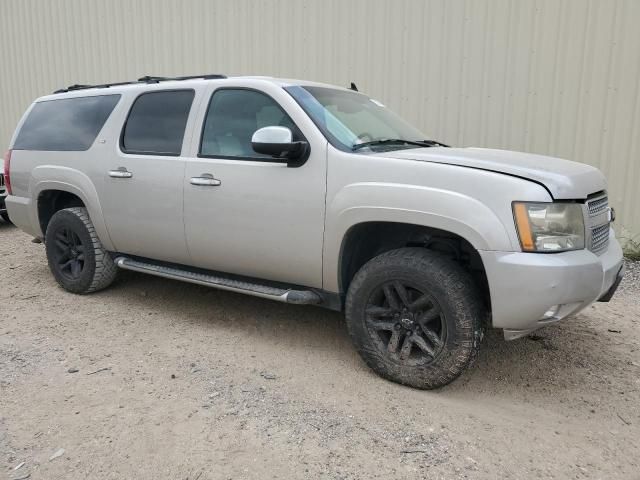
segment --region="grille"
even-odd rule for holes
[[[589,215],[591,216],[595,216],[601,213],[606,210],[607,210],[608,206],[608,198],[605,194],[605,196],[597,198],[592,200],[587,203]]]
[[[609,238],[609,223],[602,225],[591,229],[591,250],[595,252],[599,252],[603,250],[608,246]]]

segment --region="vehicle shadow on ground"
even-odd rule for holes
[[[207,329],[222,328],[245,334],[260,335],[260,342],[273,342],[288,349],[320,348],[342,364],[352,364],[362,375],[362,370],[368,371],[352,347],[342,314],[320,308],[289,305],[263,299],[145,275],[132,272],[122,272],[120,279],[113,287],[98,295],[112,295],[126,301],[132,309],[154,310],[161,303],[163,311],[178,321],[193,323]],[[580,389],[585,376],[600,376],[605,379],[617,370],[622,374],[619,360],[611,352],[611,338],[592,328],[583,314],[559,324],[547,327],[528,337],[508,342],[504,340],[500,330],[489,330],[477,362],[455,382],[439,392],[450,394],[472,391],[519,391],[525,394],[535,388]],[[585,315],[598,316],[596,311],[590,311]]]

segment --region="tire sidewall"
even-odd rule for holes
[[[93,242],[90,234],[84,222],[71,209],[64,209],[55,213],[48,224],[45,236],[45,244],[48,262],[51,271],[57,281],[61,285],[67,290],[76,293],[85,293],[90,287],[93,281],[96,268],[95,253]],[[77,235],[84,248],[85,259],[83,269],[79,278],[74,280],[69,278],[62,274],[59,267],[55,262],[55,235],[63,228],[71,229]]]

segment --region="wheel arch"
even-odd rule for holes
[[[77,170],[65,167],[53,166],[42,166],[34,169],[32,179],[32,197],[36,201],[33,209],[34,225],[38,226],[40,237],[44,238],[47,224],[53,214],[61,208],[67,208],[73,206],[84,206],[87,210],[96,231],[102,243],[107,250],[112,250],[113,246],[107,230],[97,192],[93,183],[87,175]]]
[[[438,252],[450,257],[471,273],[488,310],[492,307],[486,270],[478,250],[470,241],[459,233],[415,223],[383,221],[365,221],[353,225],[343,234],[337,261],[337,287],[340,294],[345,295],[353,278],[359,269],[371,259],[388,251],[406,247],[420,247]]]
[[[54,214],[60,210],[72,207],[86,207],[85,203],[80,196],[66,190],[48,189],[40,191],[37,197],[37,209],[38,223],[43,236],[46,236],[46,231],[49,223]]]

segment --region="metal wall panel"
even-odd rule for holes
[[[602,169],[609,178],[611,202],[619,210],[618,225],[640,236],[640,93],[640,0],[213,0],[0,0],[0,144],[6,145],[20,116],[33,98],[72,83],[96,83],[134,79],[144,74],[171,75],[198,73],[257,74],[309,79],[344,85],[354,80],[361,89],[382,101],[433,137],[455,145],[470,145],[512,149],[554,155],[592,164]]]

